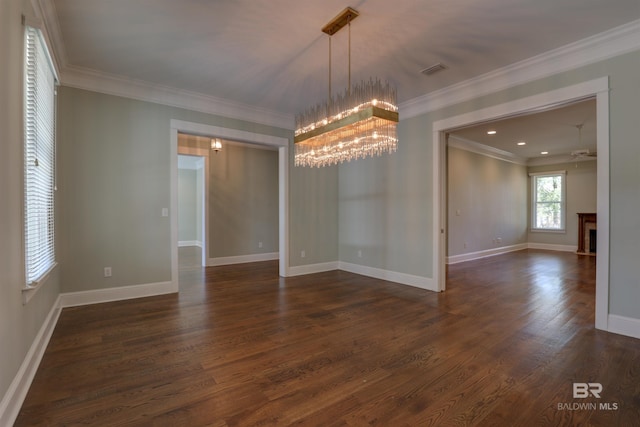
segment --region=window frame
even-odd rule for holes
[[[558,171],[553,171],[529,173],[529,175],[531,182],[531,195],[530,199],[531,203],[531,210],[530,231],[533,232],[556,233],[566,233],[567,199],[567,187],[566,178],[567,174],[566,170],[562,170]],[[546,228],[537,226],[537,208],[538,204],[537,181],[540,178],[547,178],[550,177],[561,177],[561,185],[560,218],[561,225],[560,228]]]
[[[23,304],[27,303],[42,284],[46,282],[57,264],[56,251],[56,212],[55,199],[56,185],[56,117],[57,111],[56,90],[59,80],[47,41],[40,25],[23,18],[23,96],[22,100],[23,140],[23,236],[24,273]],[[41,170],[34,170],[34,162],[38,168],[42,166]],[[32,159],[38,159],[37,163]]]

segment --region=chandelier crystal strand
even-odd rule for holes
[[[346,161],[395,152],[397,147],[396,121],[374,116],[370,116],[330,131],[321,133],[296,143],[295,148],[295,165],[317,167],[333,165]],[[347,90],[328,101],[329,109],[326,105],[319,104],[296,117],[296,137],[317,131],[340,120],[347,120],[351,117],[374,107],[397,114],[396,91],[387,84],[383,85],[380,80],[372,78],[368,81],[359,83],[352,88],[350,97]],[[329,117],[325,114],[329,111]]]
[[[331,36],[329,40],[329,94],[326,103],[319,104],[296,116],[295,147],[295,166],[322,167],[371,156],[378,156],[396,151],[398,142],[396,131],[398,121],[397,92],[387,82],[383,85],[380,80],[371,78],[351,87],[350,21],[358,16],[358,12],[348,7],[331,22],[323,28],[323,32],[332,35],[346,25],[349,25],[349,84],[345,91],[334,96],[331,92]]]

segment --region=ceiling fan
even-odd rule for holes
[[[587,148],[583,149],[581,149],[575,150],[571,152],[571,156],[575,159],[591,157],[597,157],[597,153],[596,152],[592,152]],[[582,146],[581,129],[582,131],[583,124],[579,124],[575,126],[578,130],[579,135],[578,142],[579,146]]]

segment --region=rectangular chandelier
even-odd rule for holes
[[[322,167],[371,156],[394,152],[397,148],[397,124],[399,120],[396,90],[387,83],[383,84],[380,80],[371,79],[351,87],[335,97],[331,95],[331,79],[329,76],[329,97],[325,103],[319,104],[296,116],[295,145],[295,166]],[[333,35],[359,15],[354,9],[347,8],[323,28],[323,32]],[[350,81],[350,41],[349,43],[349,83]]]

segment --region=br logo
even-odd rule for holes
[[[573,383],[573,398],[587,398],[592,396],[596,398],[600,398],[600,394],[603,388],[602,384],[598,383]]]

